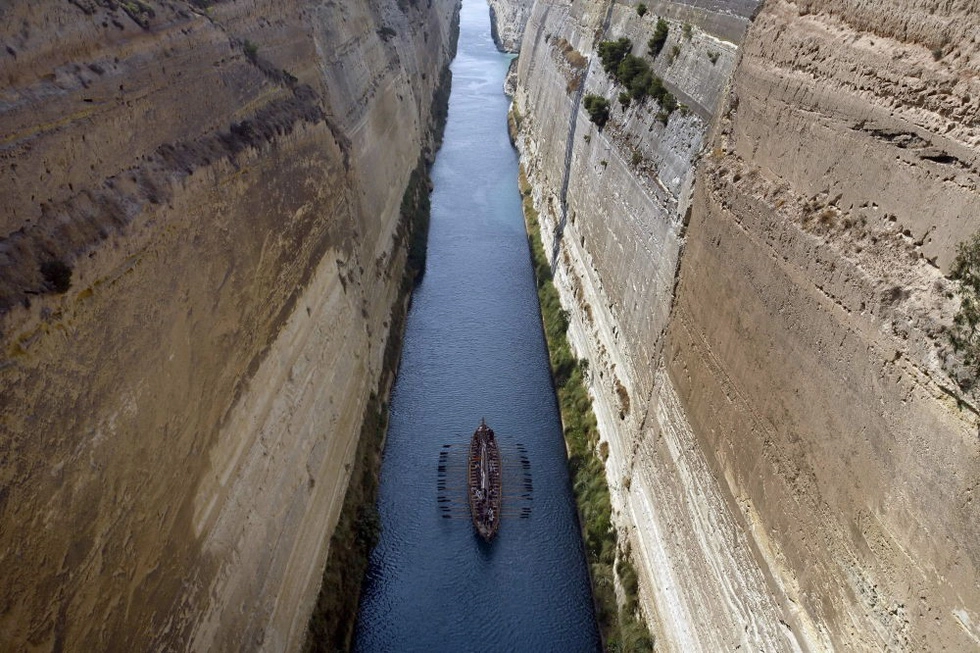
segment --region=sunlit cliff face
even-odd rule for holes
[[[2,97],[0,104],[2,267],[0,278],[2,441],[0,460],[0,550],[8,570],[0,584],[0,649],[287,648],[301,641],[341,501],[367,397],[375,390],[405,260],[404,230],[398,225],[402,191],[428,144],[431,99],[454,47],[455,2],[323,3],[319,1],[231,3],[158,2],[7,2],[0,10]]]
[[[524,33],[515,102],[520,130],[517,141],[551,252],[578,356],[588,359],[619,527],[634,545],[644,609],[660,645],[688,651],[748,644],[769,650],[843,648],[970,648],[980,640],[975,546],[979,514],[971,498],[978,471],[975,398],[963,383],[962,352],[953,351],[946,333],[959,306],[956,283],[947,278],[957,247],[977,230],[976,135],[969,119],[978,95],[969,69],[977,55],[966,36],[977,18],[953,7],[840,0],[831,4],[767,2],[750,25],[751,8],[695,12],[682,3],[651,3],[642,17],[632,5],[536,3]],[[626,37],[683,106],[662,123],[656,102],[619,102],[624,89],[602,70],[598,43]],[[610,119],[600,131],[579,102],[592,94],[610,101]],[[670,34],[656,58],[645,47],[662,18]]]

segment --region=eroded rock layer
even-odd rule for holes
[[[973,497],[980,474],[975,397],[963,392],[953,377],[961,374],[944,333],[958,304],[942,271],[948,270],[958,245],[980,227],[977,102],[977,46],[970,40],[980,26],[975,6],[890,1],[886,10],[860,2],[795,4],[769,1],[750,31],[736,75],[732,102],[720,122],[714,149],[702,166],[667,349],[668,369],[697,432],[760,544],[760,554],[790,601],[808,616],[822,648],[907,650],[965,650],[980,645],[980,509]]]
[[[6,2],[0,9],[0,153],[0,266],[0,328],[2,332],[0,452],[0,648],[102,650],[294,648],[301,642],[343,496],[366,401],[376,386],[406,257],[406,233],[398,212],[409,175],[431,146],[430,106],[455,46],[457,5],[454,1],[333,3],[316,0],[225,2],[75,0],[71,2]]]
[[[606,465],[619,527],[628,537],[639,572],[643,611],[664,650],[723,650],[740,646],[763,650],[968,649],[979,645],[980,512],[974,498],[980,470],[975,396],[961,389],[967,373],[945,335],[958,304],[947,272],[959,244],[979,228],[977,184],[977,9],[967,2],[767,2],[649,2],[642,17],[635,3],[537,1],[525,30],[514,104],[522,161],[531,182],[577,353],[589,361],[591,391],[609,456]],[[602,70],[597,43],[626,36],[683,107],[667,116],[654,100],[618,102],[624,89]],[[609,99],[610,120],[600,131],[581,102],[591,93]],[[655,58],[646,47],[659,17],[669,22],[668,38]]]

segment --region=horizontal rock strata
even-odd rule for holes
[[[430,104],[455,44],[456,3],[291,1],[215,2],[82,0],[37,2],[15,0],[0,7],[0,190],[0,332],[4,341],[0,362],[0,562],[0,648],[12,650],[286,649],[301,643],[343,497],[365,405],[377,381],[407,252],[398,212],[404,187],[430,140]]]
[[[980,644],[977,541],[980,518],[973,496],[979,471],[976,398],[957,385],[965,371],[945,335],[958,304],[948,272],[958,245],[978,229],[975,46],[976,12],[961,4],[842,0],[832,3],[772,1],[757,11],[754,3],[650,2],[642,18],[633,3],[536,3],[526,29],[514,105],[522,160],[532,184],[577,353],[590,361],[591,390],[608,454],[607,471],[621,530],[629,536],[640,576],[643,609],[663,650],[721,650],[741,646],[764,650],[967,649]],[[656,102],[619,104],[620,87],[602,69],[596,43],[626,36],[683,106],[662,124]],[[600,131],[580,104],[587,93],[610,101],[610,120]],[[659,17],[671,27],[661,54],[653,59],[645,50]]]

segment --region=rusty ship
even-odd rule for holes
[[[501,516],[501,456],[494,432],[482,419],[471,440],[467,468],[467,488],[471,517],[475,529],[485,541],[491,541],[498,532]]]

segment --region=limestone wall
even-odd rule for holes
[[[947,271],[958,244],[977,229],[975,48],[970,41],[978,14],[965,5],[904,2],[767,3],[750,26],[756,3],[651,2],[641,18],[634,3],[537,1],[526,28],[514,104],[520,128],[517,141],[531,183],[578,355],[590,361],[591,388],[603,438],[609,447],[607,470],[620,530],[629,537],[640,574],[643,610],[663,650],[866,650],[967,649],[979,645],[977,511],[973,497],[980,464],[975,397],[957,386],[963,369],[944,336],[957,305]],[[670,37],[652,67],[687,109],[661,124],[654,105],[622,107],[595,50],[597,41],[627,36],[641,55],[659,16],[670,21]],[[599,94],[611,100],[611,121],[600,131],[580,106],[583,94]]]
[[[662,356],[690,206],[695,161],[703,145],[710,116],[720,102],[737,53],[735,46],[692,22],[689,36],[667,12],[639,17],[631,4],[537,2],[530,20],[518,66],[519,83],[514,105],[521,122],[518,144],[540,210],[545,243],[551,243],[558,288],[572,315],[570,335],[578,355],[589,360],[590,386],[603,440],[608,446],[607,475],[612,491],[617,524],[630,543],[640,576],[643,610],[659,645],[666,650],[720,650],[741,644],[772,651],[796,646],[796,636],[780,623],[790,620],[781,599],[768,585],[765,569],[756,562],[751,540],[704,453],[700,451],[682,405],[665,372]],[[635,43],[634,54],[643,55],[659,16],[669,19],[671,30],[663,52],[651,65],[688,109],[674,112],[664,126],[658,118],[659,108],[652,100],[624,108],[616,101],[620,90],[603,71],[595,47],[600,40],[628,37]],[[577,102],[585,93],[602,95],[612,101],[611,120],[600,131]],[[712,15],[713,25],[733,17]],[[566,210],[561,208],[567,170]],[[680,53],[667,61],[675,45]]]
[[[492,35],[497,47],[503,51],[514,53],[519,52],[525,26],[534,0],[486,0],[489,6]]]
[[[719,134],[698,175],[698,189],[668,341],[667,365],[705,450],[713,452],[717,473],[724,476],[746,519],[755,525],[761,553],[794,602],[818,626],[822,646],[843,649],[966,650],[980,645],[978,603],[980,511],[972,499],[980,468],[975,397],[960,390],[954,377],[960,373],[944,332],[958,304],[945,275],[958,243],[980,228],[975,125],[977,82],[970,71],[976,49],[960,39],[963,27],[978,24],[975,11],[938,4],[888,3],[886,20],[869,22],[865,3],[843,2],[820,8],[769,2],[749,32],[730,104],[719,123]]]
[[[294,649],[301,643],[341,504],[366,400],[376,383],[406,254],[398,216],[402,191],[428,142],[431,98],[455,45],[456,3],[253,1],[241,3],[71,1],[8,3],[0,7],[0,140],[2,360],[0,364],[0,561],[0,649],[190,650]],[[72,270],[67,290],[57,270]]]

